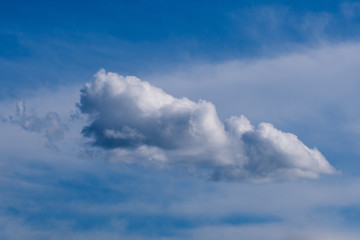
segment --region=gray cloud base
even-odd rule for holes
[[[82,132],[85,136],[93,139],[93,145],[112,150],[109,158],[118,160],[134,162],[142,160],[149,160],[165,164],[176,164],[196,168],[211,169],[213,180],[240,180],[261,181],[286,180],[300,178],[316,178],[321,174],[333,174],[337,172],[316,148],[311,149],[304,145],[294,134],[282,132],[269,123],[260,123],[256,129],[245,116],[234,116],[224,122],[220,121],[215,107],[212,103],[202,100],[194,102],[186,98],[177,99],[167,94],[161,89],[153,86],[149,83],[132,76],[123,77],[117,74],[101,70],[96,74],[94,83],[89,83],[82,89],[79,109],[89,117],[89,125],[83,128]]]

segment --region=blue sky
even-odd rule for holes
[[[2,2],[0,12],[0,239],[9,239],[205,239],[359,239],[360,203],[359,185],[360,129],[359,91],[360,61],[360,1],[250,1],[180,1],[176,2],[162,1],[20,1]]]

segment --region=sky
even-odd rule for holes
[[[0,239],[203,239],[338,240],[360,238],[360,149],[360,96],[360,1],[261,1],[160,1],[15,1],[1,1],[0,19]]]

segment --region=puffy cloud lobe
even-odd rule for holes
[[[223,177],[230,178],[249,178],[260,181],[270,181],[276,179],[292,179],[301,177],[306,178],[316,178],[320,173],[327,174],[331,174],[336,172],[334,168],[330,165],[323,155],[315,148],[311,149],[304,145],[294,134],[282,132],[269,123],[260,123],[256,130],[244,116],[242,116],[234,121],[234,116],[228,123],[231,129],[235,129],[235,134],[239,142],[241,142],[243,152],[247,160],[240,169],[234,168],[218,168],[214,177],[219,178]]]
[[[93,139],[93,145],[107,149],[111,149],[111,156],[126,161],[153,160],[165,163],[176,164],[204,169],[209,169],[213,172],[212,178],[218,180],[222,179],[239,180],[267,181],[283,179],[292,179],[300,177],[309,178],[317,178],[321,173],[330,174],[337,172],[317,149],[311,149],[304,145],[295,135],[278,130],[268,123],[261,123],[256,129],[245,116],[237,117],[233,116],[224,123],[219,119],[215,107],[212,103],[202,100],[194,102],[186,98],[177,99],[167,94],[162,90],[146,82],[131,76],[124,77],[117,74],[101,70],[96,74],[94,83],[88,83],[82,91],[79,107],[82,113],[88,115],[90,123],[83,130],[84,135]]]
[[[40,133],[48,140],[48,145],[54,147],[53,142],[62,139],[64,135],[64,132],[68,129],[66,125],[62,123],[60,118],[58,114],[54,112],[48,112],[44,118],[40,118],[35,115],[26,115],[26,109],[24,101],[18,101],[16,106],[17,108],[16,114],[10,116],[10,121],[15,124],[17,124],[27,131]]]

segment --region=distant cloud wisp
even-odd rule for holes
[[[11,123],[16,124],[20,126],[25,130],[31,132],[36,132],[42,134],[47,140],[47,145],[51,147],[55,147],[54,142],[63,138],[65,131],[69,128],[64,124],[63,124],[60,117],[57,113],[53,112],[48,112],[45,117],[41,118],[37,117],[35,114],[29,115],[26,114],[26,109],[24,101],[18,101],[16,106],[17,110],[15,115],[11,115],[9,116]]]
[[[300,178],[316,178],[321,174],[333,174],[337,172],[316,148],[311,149],[304,145],[294,134],[282,132],[269,123],[261,123],[255,128],[245,116],[233,116],[224,122],[219,119],[214,105],[204,100],[194,102],[186,98],[177,99],[166,93],[161,89],[153,86],[149,83],[132,76],[124,77],[101,69],[96,75],[95,82],[87,84],[81,92],[81,97],[79,105],[81,112],[89,117],[89,125],[83,128],[83,135],[93,139],[93,144],[102,148],[111,150],[111,157],[124,161],[132,162],[142,160],[158,161],[165,164],[173,164],[205,169],[210,169],[212,173],[211,178],[215,180],[238,180],[261,181],[286,180]]]

